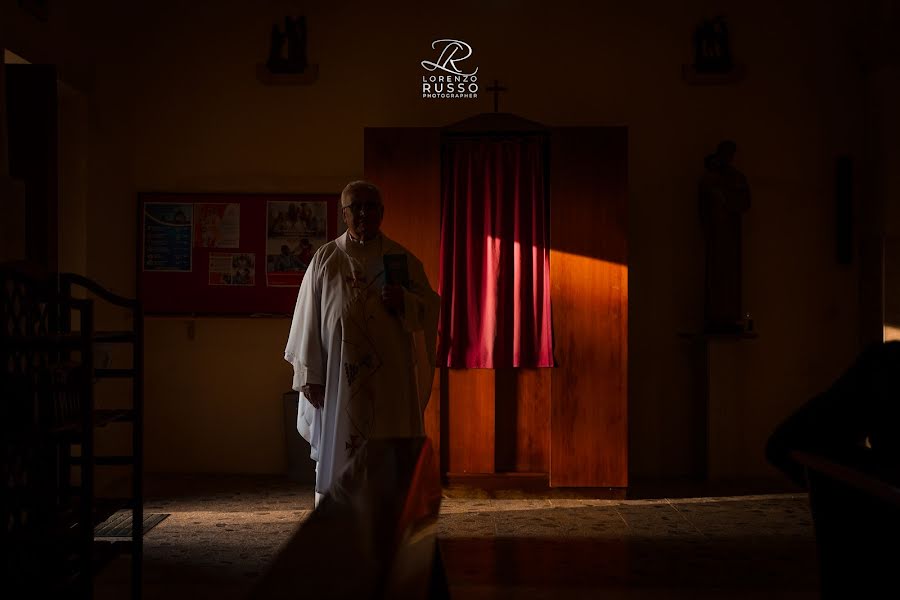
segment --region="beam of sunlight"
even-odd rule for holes
[[[4,49],[4,64],[31,64],[29,61],[8,49]]]
[[[598,296],[611,301],[621,296],[622,303],[610,302],[607,306],[613,312],[627,305],[628,266],[617,262],[551,249],[551,279],[552,289],[556,294],[553,298],[554,305],[558,302],[570,305],[590,304],[601,310],[602,305],[597,305]],[[566,283],[566,295],[561,297],[557,292],[563,279]]]

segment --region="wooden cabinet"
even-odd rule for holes
[[[628,288],[627,227],[627,129],[623,127],[569,127],[550,129],[551,278],[556,367],[544,369],[486,370],[442,370],[426,416],[426,431],[440,449],[442,474],[492,475],[508,473],[538,475],[553,486],[626,487],[628,480],[628,397],[627,386]],[[422,259],[431,284],[436,287],[440,270],[441,193],[441,130],[437,128],[366,128],[365,133],[365,175],[383,190],[386,209],[383,230]],[[487,115],[477,119],[480,130],[505,115]]]

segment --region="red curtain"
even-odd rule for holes
[[[535,136],[510,139],[446,139],[442,159],[442,203],[440,292],[442,299],[440,327],[439,365],[458,368],[553,367],[549,269],[549,211],[545,176],[545,141]]]

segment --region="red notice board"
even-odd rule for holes
[[[148,315],[291,315],[307,263],[317,248],[338,235],[339,194],[275,194],[161,193],[139,193],[138,200],[137,247],[138,293]]]

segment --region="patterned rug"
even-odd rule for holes
[[[129,509],[125,509],[116,512],[105,521],[95,527],[94,536],[95,540],[100,539],[130,539],[132,535],[132,511]],[[168,513],[145,513],[143,516],[143,534],[146,535],[148,531],[170,516]]]

